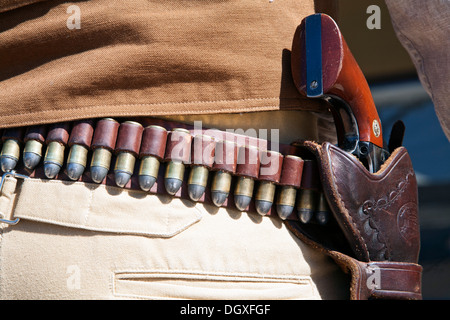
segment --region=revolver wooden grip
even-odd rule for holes
[[[331,110],[335,118],[338,137],[341,141],[347,136],[354,134],[358,135],[359,141],[370,142],[379,147],[383,148],[383,140],[380,120],[367,82],[361,70],[349,49],[335,21],[326,14],[315,14],[305,18],[298,27],[295,33],[292,46],[292,57],[291,61],[293,80],[298,90],[306,96],[311,97],[323,98],[333,104],[344,104],[350,109],[348,114],[332,106]],[[346,119],[350,116],[355,119]]]

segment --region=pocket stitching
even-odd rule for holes
[[[134,281],[139,282],[143,280],[134,280],[145,277],[151,279],[156,279],[162,276],[176,280],[202,280],[218,282],[223,281],[235,282],[272,283],[294,284],[304,286],[310,285],[311,289],[311,294],[313,297],[316,293],[312,280],[310,276],[288,275],[285,274],[281,275],[253,273],[241,273],[235,272],[231,273],[223,272],[211,272],[183,269],[184,270],[144,269],[127,269],[125,270],[117,270],[113,272],[111,277],[112,283],[111,287],[113,296],[134,298],[141,299],[169,299],[176,300],[181,298],[166,297],[154,295],[141,295],[130,293],[123,293],[117,292],[116,284],[120,281]],[[121,278],[120,275],[129,275],[129,277]],[[207,278],[201,278],[202,276]]]

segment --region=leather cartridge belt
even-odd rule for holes
[[[88,182],[144,191],[153,194],[166,194],[195,201],[213,204],[219,207],[233,208],[242,211],[257,212],[262,215],[277,215],[284,220],[299,220],[304,223],[326,224],[331,214],[321,188],[316,162],[304,149],[291,145],[278,144],[270,141],[231,132],[204,128],[199,129],[191,125],[153,118],[142,118],[119,121],[109,118],[103,118],[36,126],[5,129],[2,134],[1,168],[3,172],[14,172],[36,178]]]
[[[329,143],[320,145],[311,141],[299,141],[289,145],[277,144],[271,141],[218,130],[200,129],[185,124],[148,118],[119,121],[108,118],[54,124],[43,126],[6,129],[2,135],[1,167],[6,175],[95,183],[156,194],[165,194],[243,211],[255,211],[262,215],[278,215],[292,234],[311,247],[329,256],[350,276],[350,298],[355,299],[421,299],[421,283],[422,267],[417,264],[420,245],[417,208],[417,184],[408,153],[404,147],[397,146],[379,172],[371,175],[356,157]],[[16,224],[16,220],[0,219],[3,223]]]

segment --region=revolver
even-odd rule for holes
[[[335,21],[329,15],[318,13],[306,17],[296,29],[292,45],[291,64],[293,80],[300,93],[311,98],[321,98],[328,102],[335,122],[338,142],[338,147],[356,156],[371,173],[375,173],[389,156],[389,152],[386,147],[383,139],[381,122],[378,115],[369,86],[360,68],[352,54]]]

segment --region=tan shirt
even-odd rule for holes
[[[89,117],[170,115],[260,111],[299,108],[306,110],[324,110],[324,103],[302,98],[293,85],[290,72],[290,51],[292,38],[296,27],[306,15],[314,13],[314,0],[177,1],[173,0],[155,1],[140,0],[126,1],[97,0],[69,3],[33,0],[3,0],[0,5],[0,91],[0,127],[7,127],[55,122]]]

